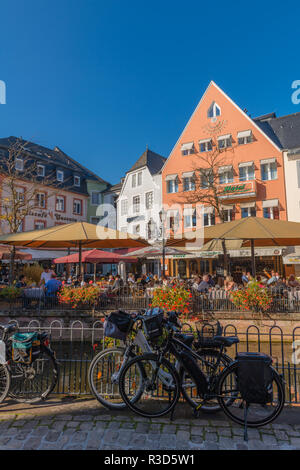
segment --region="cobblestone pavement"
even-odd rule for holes
[[[63,449],[70,450],[125,450],[129,449],[162,450],[239,450],[300,449],[300,408],[285,410],[275,423],[259,429],[249,429],[249,443],[244,442],[242,428],[227,420],[222,413],[209,416],[202,415],[199,419],[188,417],[176,417],[172,423],[168,417],[150,420],[134,415],[128,411],[120,412],[110,412],[102,407],[94,400],[77,400],[71,401],[51,400],[41,405],[18,405],[11,403],[0,405],[0,450],[59,450]],[[188,416],[192,415],[189,410]]]

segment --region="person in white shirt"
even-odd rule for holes
[[[53,270],[49,269],[49,267],[48,266],[44,266],[44,271],[41,273],[40,286],[43,284],[45,284],[52,278],[52,274],[55,274]]]

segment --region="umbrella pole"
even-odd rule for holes
[[[79,245],[79,276],[83,275],[82,274],[82,245],[80,240]]]
[[[94,263],[94,284],[96,281],[96,269],[97,263]]]
[[[256,277],[256,273],[255,256],[254,243],[254,239],[251,239],[251,254],[252,270],[252,274],[255,279]]]

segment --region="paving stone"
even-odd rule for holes
[[[80,425],[80,431],[91,431],[94,427],[94,423],[92,422],[82,422]]]
[[[30,433],[31,432],[25,431],[20,431],[16,433],[15,438],[16,439],[20,440],[24,440],[29,437]]]
[[[98,415],[100,416],[95,416],[94,420],[97,421],[111,421],[112,417],[109,415]]]
[[[300,438],[297,438],[291,437],[290,442],[292,446],[298,448],[299,450],[300,446]]]
[[[201,436],[195,435],[191,435],[190,440],[192,443],[199,444],[204,442],[203,437]]]
[[[176,432],[176,425],[172,424],[168,424],[170,425],[164,425],[163,427],[163,431],[161,432],[168,434],[175,434]]]
[[[234,440],[227,437],[223,437],[223,436],[219,438],[219,443],[218,443],[221,449],[231,450],[234,449],[236,444],[235,444]]]
[[[274,436],[268,435],[262,435],[262,439],[264,444],[267,445],[275,445],[277,444],[277,440]]]
[[[8,437],[1,437],[0,440],[0,445],[3,446],[7,444],[10,440],[12,438]]]
[[[107,429],[116,430],[120,429],[121,425],[120,426],[120,422],[114,421],[112,421],[108,424]]]
[[[130,443],[130,448],[132,449],[136,448],[137,449],[142,449],[144,444],[145,444],[147,436],[146,434],[140,434],[138,435],[133,435],[133,436]]]
[[[73,418],[72,414],[59,414],[55,416],[55,420],[67,421],[71,421]]]
[[[282,430],[276,430],[275,432],[275,436],[277,440],[282,441],[290,440],[289,439],[287,432]]]
[[[206,429],[202,427],[198,427],[192,426],[190,431],[192,435],[204,436],[202,435],[204,435],[204,431]]]
[[[53,423],[51,427],[52,430],[61,431],[63,430],[65,426],[65,422],[61,421],[57,421]]]
[[[218,444],[211,442],[205,442],[203,448],[206,450],[219,450],[220,448]]]
[[[104,439],[103,440],[104,444],[114,443],[114,441],[116,441],[118,437],[119,433],[118,431],[111,430],[107,430],[104,435]]]
[[[86,432],[79,431],[75,431],[73,435],[71,440],[72,444],[75,443],[82,443],[87,439],[88,433]]]
[[[134,431],[130,431],[125,433],[120,432],[117,441],[118,445],[119,445],[122,447],[127,447],[130,445],[134,435]]]
[[[213,432],[206,432],[205,434],[205,438],[204,440],[208,442],[218,442],[218,437],[217,433]]]
[[[121,428],[122,430],[129,429],[136,429],[134,428],[138,425],[136,423],[132,422],[122,422],[124,423],[120,423]]]
[[[77,421],[67,421],[65,424],[66,427],[69,428],[74,428],[72,429],[79,427],[81,423],[82,424],[84,424]]]
[[[44,436],[49,432],[49,428],[46,426],[39,426],[32,430],[32,436],[39,436],[43,437]]]
[[[41,437],[31,437],[24,443],[23,450],[37,450],[41,443]]]
[[[162,449],[174,449],[176,445],[176,435],[174,434],[162,434],[159,444],[159,448]]]
[[[222,428],[217,427],[216,430],[217,431],[219,436],[224,437],[232,437],[232,433],[231,428],[227,427],[226,428],[222,427]]]
[[[151,423],[149,426],[149,432],[160,432],[161,428],[162,425],[158,423],[157,424]]]
[[[89,450],[95,450],[99,449],[104,434],[104,430],[100,431],[97,431],[99,432],[93,431],[89,432],[87,442],[86,449]]]
[[[236,444],[236,450],[248,450],[249,448],[246,442],[242,443],[240,443]]]
[[[93,420],[93,417],[90,415],[83,414],[81,415],[76,415],[74,416],[74,420],[79,421],[85,421],[89,422],[89,421]],[[110,418],[111,420],[111,417]]]
[[[57,440],[59,437],[61,433],[58,431],[54,431],[50,430],[45,437],[45,441],[53,442],[57,441]]]
[[[22,449],[23,445],[24,445],[24,441],[21,440],[11,439],[10,440],[6,446],[6,449],[9,450],[17,450]]]
[[[177,440],[177,442],[184,441],[188,441],[190,437],[190,433],[189,431],[179,430],[178,430],[176,434]]]

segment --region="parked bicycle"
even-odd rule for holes
[[[41,333],[36,332],[22,333],[18,332],[19,328],[14,324],[0,325],[0,330],[2,333],[2,337],[0,341],[0,403],[4,401],[7,395],[19,402],[34,403],[46,399],[53,390],[58,380],[58,364],[55,358],[55,354],[50,348],[48,335],[45,332]]]
[[[220,374],[215,365],[202,357],[189,346],[175,337],[178,329],[172,320],[157,317],[154,330],[163,325],[167,335],[163,345],[158,346],[156,354],[148,353],[133,358],[123,366],[119,376],[119,385],[121,397],[130,409],[141,416],[150,418],[159,417],[173,411],[178,401],[183,388],[188,386],[187,379],[190,383],[190,388],[197,388],[197,394],[200,398],[199,403],[193,407],[196,416],[210,398],[217,399],[219,405],[228,417],[239,424],[254,427],[262,426],[271,423],[281,413],[285,400],[285,396],[283,379],[271,365],[272,360],[269,356],[259,353],[238,353],[236,360],[225,367]],[[223,347],[228,347],[239,342],[237,337],[214,336],[214,341],[220,344],[220,355]],[[179,373],[165,356],[170,353],[175,356],[180,365]],[[207,376],[197,361],[211,369],[211,373]],[[167,399],[162,395],[167,394]],[[187,380],[183,379],[185,375]]]
[[[89,368],[88,379],[91,392],[100,403],[109,409],[122,409],[127,407],[119,393],[119,376],[126,363],[141,353],[154,353],[157,345],[154,339],[161,336],[163,332],[161,326],[154,332],[150,325],[157,315],[162,318],[163,312],[157,308],[133,314],[121,311],[110,314],[106,319],[104,332],[107,336],[124,341],[124,347],[114,346],[99,352],[93,359]],[[167,317],[177,324],[176,337],[182,341],[188,346],[193,346],[200,358],[209,360],[217,374],[233,361],[225,352],[224,346],[212,341],[212,336],[222,333],[222,329],[219,323],[202,326],[198,331],[197,339],[195,342],[193,333],[183,333],[179,324],[178,315],[173,312],[167,312]],[[191,385],[189,377],[185,373],[182,377],[182,395],[193,407],[198,404],[196,387]],[[203,412],[215,412],[222,409],[216,399],[211,398],[202,407]],[[177,359],[174,366],[179,374],[180,364]],[[131,398],[135,402],[138,398],[139,394]],[[207,368],[206,372],[209,376],[211,369]]]

